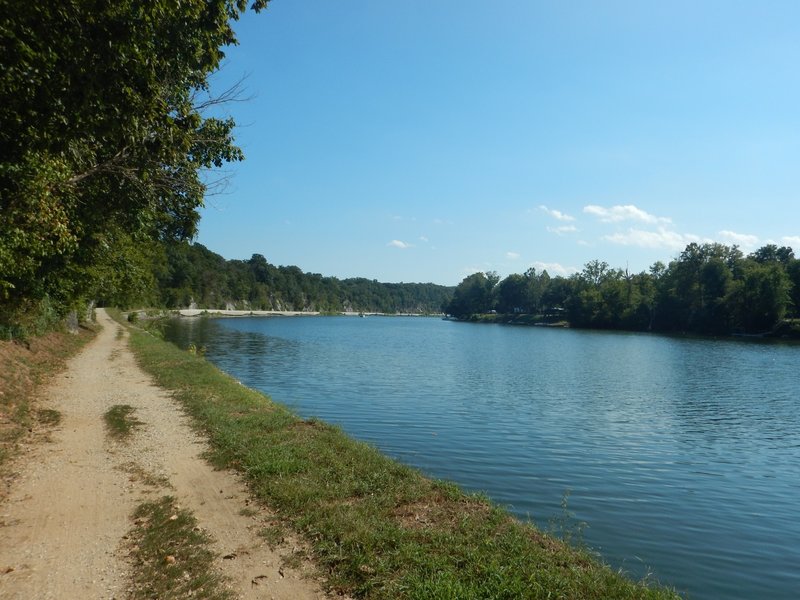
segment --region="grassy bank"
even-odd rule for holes
[[[391,460],[368,445],[350,439],[338,429],[316,420],[303,420],[256,391],[244,387],[200,357],[186,352],[134,328],[130,342],[141,364],[164,388],[171,389],[212,443],[211,460],[220,467],[233,467],[244,473],[255,495],[279,513],[286,523],[304,536],[331,588],[363,598],[516,598],[608,599],[613,598],[678,598],[673,592],[632,581],[603,565],[586,552],[576,550],[514,518],[482,497],[465,494],[454,485],[425,478],[416,471]]]
[[[54,410],[38,408],[34,400],[38,388],[54,374],[62,370],[67,362],[94,334],[92,330],[81,327],[77,333],[53,332],[37,337],[31,337],[24,341],[0,341],[0,472],[1,474],[9,458],[14,455],[18,443],[24,434],[33,430],[37,424],[50,425],[58,422],[61,416]]]

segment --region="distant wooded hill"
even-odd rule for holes
[[[255,254],[248,260],[228,260],[199,244],[180,243],[166,247],[165,261],[155,273],[157,291],[153,301],[169,308],[187,307],[193,304],[200,308],[230,308],[260,310],[286,310],[331,312],[438,313],[452,298],[454,288],[430,283],[382,283],[364,278],[339,279],[306,272],[295,266],[276,266],[269,263],[263,255]]]

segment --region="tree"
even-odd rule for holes
[[[800,318],[800,259],[793,259],[788,264],[786,268],[787,275],[791,283],[790,298],[791,306],[794,316]]]
[[[763,332],[771,330],[785,315],[790,304],[791,281],[787,273],[778,262],[767,262],[763,264],[753,261],[746,267],[744,277],[731,295],[731,302],[735,316],[737,326],[747,332]]]
[[[480,314],[492,310],[494,303],[494,289],[499,280],[499,276],[494,272],[483,273],[479,272],[465,278],[455,289],[452,300],[446,307],[446,312],[460,318],[465,318],[475,314]]]
[[[530,282],[526,276],[517,274],[511,274],[498,284],[497,289],[497,310],[502,313],[528,312],[531,304],[530,293]]]
[[[543,300],[547,294],[551,279],[547,271],[543,270],[541,274],[537,274],[535,268],[531,267],[526,271],[524,275],[528,283],[527,303],[526,310],[531,314],[536,314],[540,313],[543,307]]]
[[[794,253],[791,247],[779,247],[774,244],[768,244],[752,253],[749,257],[761,264],[765,264],[771,262],[778,262],[785,266],[789,264],[794,258]]]
[[[190,238],[194,234],[206,187],[199,172],[243,157],[232,141],[233,121],[206,116],[204,111],[219,100],[209,96],[208,76],[220,67],[224,47],[237,42],[230,24],[246,9],[246,0],[205,0],[93,3],[70,0],[50,4],[7,0],[3,3],[0,47],[4,67],[0,72],[0,260],[0,314],[13,320],[16,311],[47,298],[57,298],[62,311],[88,297],[97,297],[108,284],[107,270],[96,268],[111,244],[134,251],[139,243]],[[255,0],[252,9],[265,9],[268,0]],[[121,231],[131,243],[119,244]]]
[[[655,323],[657,329],[685,331],[699,331],[711,333],[722,333],[728,329],[728,317],[725,297],[729,294],[732,281],[741,276],[743,265],[742,252],[735,246],[730,247],[720,244],[702,244],[691,243],[658,279],[658,308]]]

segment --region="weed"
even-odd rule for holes
[[[284,543],[286,536],[286,529],[280,524],[274,523],[259,530],[258,535],[263,538],[272,549],[274,549]]]
[[[173,487],[168,477],[164,475],[151,473],[143,468],[138,464],[134,462],[130,462],[121,466],[120,469],[130,474],[132,480],[141,482],[145,485],[156,489],[169,488]]]
[[[61,423],[62,418],[62,414],[58,410],[50,409],[39,409],[37,412],[37,419],[40,424],[51,426],[55,426]]]
[[[549,530],[551,534],[558,537],[568,543],[581,548],[585,547],[583,535],[584,531],[588,527],[588,523],[578,520],[574,512],[569,509],[569,498],[572,490],[566,489],[563,495],[560,504],[560,514],[556,517],[549,519]]]
[[[189,354],[194,355],[201,356],[205,356],[207,350],[206,346],[202,346],[198,348],[194,343],[190,343],[187,349]]]
[[[104,417],[107,429],[111,436],[118,439],[125,439],[130,436],[134,429],[139,427],[144,424],[132,415],[136,411],[131,405],[113,405],[104,415]]]
[[[225,581],[214,569],[215,554],[209,549],[211,539],[197,527],[197,521],[189,511],[177,507],[172,497],[166,496],[156,501],[145,503],[139,506],[134,515],[134,528],[130,535],[132,560],[134,564],[132,588],[129,597],[133,600],[148,600],[154,598],[162,600],[176,600],[190,597],[203,600],[231,600],[235,597],[225,586]]]

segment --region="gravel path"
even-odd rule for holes
[[[273,515],[249,501],[247,490],[233,473],[213,470],[200,456],[205,448],[203,439],[192,431],[185,416],[172,399],[139,368],[127,346],[127,334],[100,309],[96,317],[104,329],[43,392],[40,407],[57,409],[63,420],[48,442],[28,447],[19,463],[20,475],[5,502],[0,505],[0,597],[7,599],[125,599],[131,566],[128,561],[125,537],[132,526],[131,515],[138,503],[167,494],[175,496],[180,505],[194,512],[200,526],[210,534],[221,557],[217,565],[240,598],[305,599],[327,598],[310,575],[310,565],[289,568],[283,558],[292,552],[291,540],[284,549],[272,550],[257,533],[269,525]],[[135,407],[134,416],[144,423],[127,442],[114,442],[106,433],[103,416],[111,406],[123,404]]]

